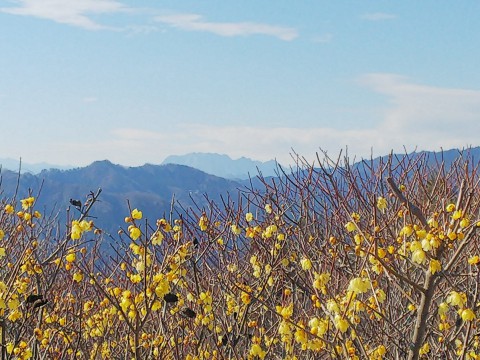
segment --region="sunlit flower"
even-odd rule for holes
[[[364,293],[368,291],[371,285],[369,279],[365,278],[360,278],[358,277],[351,280],[348,287],[348,291],[351,291],[357,294],[359,294]]]
[[[245,218],[247,222],[251,222],[254,218],[252,213],[251,212],[247,212],[249,213],[246,213]]]
[[[458,210],[454,211],[452,215],[452,219],[457,220],[463,217],[463,211],[461,210]]]
[[[456,208],[455,204],[451,203],[446,206],[446,211],[449,212],[453,212]]]
[[[73,252],[71,253],[69,253],[65,258],[66,261],[70,263],[74,262],[76,258],[76,254]]]
[[[316,289],[320,290],[329,282],[330,278],[331,275],[328,273],[322,273],[320,274],[315,272],[314,275],[314,280],[313,285]]]
[[[312,265],[311,260],[307,258],[304,258],[300,260],[300,263],[303,270],[307,270],[306,271],[311,269]]]
[[[22,199],[20,200],[22,205],[22,209],[25,210],[29,209],[33,204],[35,202],[35,198],[33,197],[27,197],[29,198]]]
[[[264,359],[266,355],[266,353],[259,344],[253,343],[250,349],[250,355],[254,357],[256,356],[260,358],[260,359]]]
[[[346,230],[349,232],[354,232],[352,231],[356,230],[356,226],[355,223],[351,222],[347,222],[345,225]]]
[[[14,207],[10,204],[5,205],[5,209],[4,207],[6,213],[9,214],[13,214],[14,212]]]
[[[412,235],[414,231],[414,229],[409,225],[405,225],[400,232],[400,236],[404,235],[408,237]]]
[[[234,224],[231,225],[231,230],[235,235],[239,235],[241,233],[241,229],[238,225]]]
[[[208,226],[208,217],[207,219],[206,215],[202,215],[199,220],[199,226],[201,230],[202,231],[203,231],[207,230]]]
[[[153,245],[160,245],[162,242],[164,238],[164,237],[163,233],[159,230],[153,233],[151,237],[151,241]]]
[[[131,217],[136,220],[138,220],[142,219],[143,214],[141,210],[140,212],[136,207],[135,209],[133,209],[131,213]]]
[[[82,272],[76,272],[73,276],[73,280],[77,282],[81,282],[83,280],[83,276]]]
[[[130,236],[133,240],[137,240],[141,235],[141,230],[138,228],[134,226],[130,226],[129,229]]]
[[[460,308],[463,308],[465,303],[466,303],[466,294],[464,293],[459,293],[456,291],[451,291],[446,300],[450,305],[457,306]]]
[[[428,342],[426,342],[420,349],[419,354],[421,355],[425,355],[429,353],[430,351],[430,346]]]
[[[439,304],[438,309],[438,314],[440,315],[444,315],[448,312],[449,308],[449,305],[445,302],[443,302]]]
[[[431,273],[434,274],[439,271],[441,270],[442,266],[440,261],[436,259],[431,259],[433,260],[430,260],[429,268]]]
[[[471,265],[476,265],[480,263],[480,257],[477,255],[475,255],[473,256],[468,259],[468,263]]]
[[[77,240],[81,237],[83,232],[79,222],[77,220],[73,220],[72,223],[71,237],[73,240]]]
[[[270,204],[266,204],[265,206],[265,210],[267,214],[271,214],[272,212],[272,206]]]
[[[473,321],[471,320],[475,319],[475,314],[470,308],[462,310],[461,314],[461,318],[465,321]]]
[[[343,333],[346,332],[349,326],[349,322],[339,315],[336,315],[334,319],[334,323],[335,327]]]
[[[412,261],[418,264],[422,264],[425,260],[426,259],[426,255],[422,248],[417,250],[415,250],[412,254]]]
[[[470,220],[466,217],[464,217],[460,222],[460,227],[465,228],[469,226],[470,224]]]
[[[378,197],[377,200],[377,208],[382,211],[384,211],[387,207],[387,201],[386,199],[382,197]]]

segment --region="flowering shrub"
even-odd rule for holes
[[[0,205],[0,321],[2,359],[277,359],[396,359],[443,358],[480,359],[478,334],[479,278],[480,251],[477,239],[480,199],[477,168],[470,158],[460,158],[448,168],[440,162],[431,165],[426,157],[406,157],[402,159],[389,158],[378,163],[366,162],[356,167],[327,158],[316,168],[298,161],[298,169],[273,180],[261,179],[262,189],[252,187],[207,208],[190,209],[175,218],[144,219],[141,209],[134,208],[127,214],[111,249],[105,251],[107,235],[96,227],[89,214],[101,193],[89,193],[85,207],[76,207],[77,216],[69,221],[66,231],[35,209],[35,196],[3,198]]]

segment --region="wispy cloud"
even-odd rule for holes
[[[163,156],[193,152],[210,152],[225,153],[234,158],[245,156],[260,160],[277,159],[280,163],[288,165],[293,163],[291,155],[292,150],[311,161],[315,160],[315,153],[321,149],[333,156],[338,155],[339,151],[348,147],[349,153],[357,158],[384,155],[391,151],[398,152],[420,150],[436,150],[454,148],[461,148],[471,145],[480,145],[477,138],[480,131],[480,91],[446,88],[417,84],[408,78],[392,74],[375,73],[359,77],[358,83],[369,90],[384,95],[387,100],[377,106],[378,119],[370,126],[358,126],[342,130],[329,126],[305,128],[300,126],[278,127],[247,125],[227,125],[219,126],[195,123],[166,126],[161,132],[146,128],[120,128],[111,130],[107,139],[83,139],[75,143],[71,140],[52,144],[55,153],[66,158],[50,160],[59,163],[71,163],[71,148],[81,154],[87,163],[103,158],[126,165],[140,165],[146,162],[159,163],[163,160]],[[39,159],[48,157],[48,153],[41,154],[36,150],[35,154]],[[368,115],[358,114],[359,122]],[[331,119],[333,123],[339,119]]]
[[[418,146],[424,149],[438,148],[461,147],[471,144],[478,144],[478,134],[480,130],[480,91],[430,86],[415,83],[408,78],[392,74],[377,73],[364,75],[360,79],[361,84],[375,91],[388,97],[388,104],[383,113],[381,123],[377,129],[378,135],[388,140],[392,147],[405,145],[410,146]]]
[[[129,10],[125,5],[115,0],[76,0],[72,1],[60,0],[13,0],[14,6],[0,8],[0,12],[17,15],[30,16],[51,20],[59,23],[66,24],[83,28],[90,30],[95,30],[106,29],[107,27],[91,19],[90,15],[106,14],[124,12]]]
[[[378,21],[391,20],[397,18],[397,16],[393,14],[380,12],[377,12],[373,13],[368,13],[361,15],[361,18],[365,20],[372,21]]]
[[[298,33],[296,29],[288,27],[276,26],[267,24],[250,22],[214,22],[206,21],[201,15],[195,14],[175,14],[154,17],[156,21],[163,23],[175,28],[188,31],[198,31],[209,32],[217,35],[229,37],[236,36],[262,35],[273,36],[285,41],[290,41],[298,37]]]

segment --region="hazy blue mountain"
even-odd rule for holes
[[[51,164],[46,162],[36,163],[26,163],[22,161],[21,164],[21,173],[31,173],[36,174],[46,169],[64,169],[64,170],[72,168],[72,166],[63,166]],[[0,165],[3,170],[10,170],[16,172],[18,172],[20,165],[20,159],[15,160],[10,158],[0,158]]]
[[[440,165],[442,162],[447,169],[452,165],[452,163],[461,157],[465,159],[468,157],[472,159],[472,161],[477,162],[480,160],[480,147],[469,147],[471,148],[459,149],[452,149],[434,152],[430,151],[424,151],[414,152],[407,154],[393,154],[392,164],[394,165],[399,164],[402,160],[408,156],[408,158],[413,159],[420,157],[424,157],[427,165],[431,166]],[[385,163],[388,159],[389,155],[385,155],[373,159],[373,165],[377,167],[380,162]],[[355,166],[362,166],[366,163],[370,164],[370,160],[356,162]]]
[[[66,209],[70,206],[71,216],[79,216],[69,203],[70,198],[86,201],[86,195],[92,191],[102,188],[100,200],[93,209],[92,215],[98,218],[97,225],[112,231],[116,231],[120,225],[124,225],[123,218],[129,214],[127,200],[129,201],[132,208],[140,208],[146,217],[154,223],[156,219],[169,215],[173,195],[177,205],[179,204],[186,208],[190,206],[200,208],[207,206],[206,193],[209,200],[220,202],[220,196],[235,192],[242,186],[237,182],[210,175],[196,169],[180,165],[152,165],[148,164],[137,167],[125,167],[106,161],[97,161],[86,167],[65,170],[49,169],[36,174],[25,173],[21,175],[18,197],[22,198],[27,196],[30,188],[35,196],[41,190],[36,207],[47,213],[58,213],[60,222],[65,221]],[[2,196],[9,198],[13,196],[18,178],[18,173],[3,170],[1,174],[2,180],[1,184]]]
[[[247,179],[250,177],[254,177],[261,172],[263,176],[276,176],[277,162],[273,160],[265,162],[257,161],[244,157],[235,160],[226,155],[211,153],[190,153],[185,155],[172,155],[167,157],[162,164],[176,164],[189,166],[203,171],[210,174],[229,179]]]
[[[116,231],[123,223],[124,216],[129,215],[127,200],[133,208],[137,207],[142,210],[147,218],[153,222],[158,218],[169,215],[173,196],[177,206],[175,211],[183,211],[179,204],[185,209],[192,207],[199,213],[201,209],[208,206],[208,201],[213,201],[219,204],[229,193],[236,199],[238,190],[252,187],[261,192],[266,188],[257,175],[256,170],[251,172],[252,180],[235,181],[212,175],[189,166],[172,164],[158,165],[147,164],[137,167],[124,167],[105,160],[95,162],[85,167],[66,170],[53,169],[44,170],[37,174],[25,173],[20,175],[18,198],[28,197],[30,188],[34,197],[40,192],[37,208],[47,214],[56,214],[61,224],[66,221],[66,210],[70,207],[70,217],[78,217],[76,210],[69,205],[70,198],[85,201],[87,194],[102,187],[101,201],[95,206],[91,215],[98,217],[96,221],[99,226],[110,231]],[[447,167],[461,155],[464,157],[469,156],[476,164],[480,158],[480,147],[460,151],[456,149],[439,152],[420,152],[407,155],[410,159],[425,155],[425,159],[432,166],[443,161]],[[2,198],[10,198],[14,195],[18,180],[18,171],[1,170],[0,177],[0,194]],[[242,160],[232,160],[226,156],[214,154],[204,154],[199,157],[214,159],[224,159],[226,165],[241,164]],[[353,165],[362,173],[367,174],[371,161],[360,161]],[[387,159],[383,156],[372,160],[374,168]],[[276,179],[260,168],[268,184]],[[393,163],[400,163],[406,154],[394,155]],[[246,163],[256,163],[246,158]],[[284,169],[288,175],[290,169]],[[296,176],[302,176],[302,170]]]

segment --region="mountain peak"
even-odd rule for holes
[[[200,170],[210,174],[229,179],[247,179],[255,176],[260,172],[265,176],[274,176],[277,166],[276,161],[272,160],[264,162],[253,160],[246,157],[241,157],[235,160],[226,154],[208,153],[201,153],[197,152],[183,155],[173,155],[169,156],[163,161],[162,165],[167,164],[176,164],[189,166]]]

